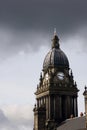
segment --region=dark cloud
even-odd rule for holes
[[[2,53],[2,50],[5,50],[5,53],[11,54],[13,52],[17,52],[22,50],[23,49],[26,51],[27,46],[31,47],[33,49],[37,48],[38,49],[42,42],[38,41],[39,40],[36,41],[34,40],[41,36],[41,37],[47,38],[48,36],[46,37],[46,34],[52,35],[54,27],[58,28],[57,29],[57,33],[58,31],[60,35],[60,37],[68,37],[78,32],[78,30],[83,28],[87,26],[87,1],[85,0],[65,0],[67,1],[61,0],[14,0],[1,0],[0,3],[0,18],[1,42],[0,44],[4,44],[2,45],[0,45],[1,51]],[[84,29],[82,33],[84,37],[84,31]],[[3,28],[4,28],[4,32],[2,33]],[[85,31],[85,32],[87,35],[87,31]],[[2,39],[7,39],[5,40]],[[3,33],[3,37],[2,35]]]
[[[34,29],[49,30],[49,28],[56,26],[58,27],[59,32],[65,32],[66,30],[66,34],[68,31],[72,31],[72,29],[76,29],[76,27],[78,27],[82,25],[87,23],[87,1],[85,0],[84,1],[80,0],[65,0],[67,1],[61,0],[24,0],[7,0],[9,1],[3,0],[0,4],[0,23],[12,27],[19,29]]]

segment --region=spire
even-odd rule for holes
[[[54,28],[54,35],[56,35],[56,28]]]
[[[52,48],[60,49],[59,48],[60,45],[59,44],[59,39],[56,33],[56,28],[54,28],[54,35],[52,41]]]

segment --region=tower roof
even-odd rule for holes
[[[45,57],[43,64],[43,69],[44,71],[48,69],[50,67],[58,67],[56,68],[61,67],[69,68],[69,62],[67,57],[64,52],[60,49],[59,40],[58,36],[55,34],[52,41],[52,47],[50,51],[49,51]]]
[[[87,128],[85,128],[85,116],[81,117],[77,117],[72,119],[68,119],[63,122],[57,129],[58,130],[87,130]],[[79,125],[78,126],[78,124],[79,124]]]

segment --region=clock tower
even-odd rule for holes
[[[67,57],[64,52],[60,49],[59,39],[57,35],[55,34],[52,41],[52,45],[50,50],[45,57],[43,64],[43,68],[42,72],[40,76],[40,81],[38,85],[37,84],[37,89],[35,93],[37,102],[33,110],[34,112],[34,130],[55,130],[61,122],[67,119],[72,115],[75,117],[78,116],[77,100],[78,94],[79,89],[78,91],[77,85],[73,78],[73,74],[72,71],[69,66],[69,62]]]

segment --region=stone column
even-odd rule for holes
[[[39,99],[37,99],[37,106],[39,109]]]
[[[76,118],[76,97],[74,97],[74,115]]]
[[[46,97],[46,120],[50,119],[49,118],[49,100],[47,95]]]
[[[77,100],[78,100],[76,95],[76,115],[77,117],[78,115],[78,101]]]
[[[69,118],[71,114],[71,99],[70,98],[72,97],[68,96],[67,97],[67,111],[66,109],[67,118]]]
[[[49,118],[51,121],[54,117],[54,96],[53,95],[49,95]]]
[[[73,116],[75,115],[74,108],[74,96],[72,96],[72,113],[70,113],[74,115]]]

